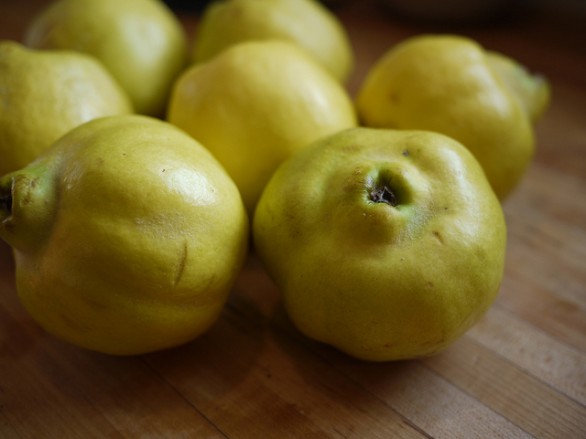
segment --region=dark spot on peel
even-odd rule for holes
[[[188,245],[185,241],[180,255],[179,256],[179,260],[177,266],[176,272],[173,283],[173,286],[176,287],[178,286],[184,273],[186,267],[188,255]]]
[[[444,244],[444,238],[442,234],[438,231],[432,231],[432,233],[435,238],[439,243]]]

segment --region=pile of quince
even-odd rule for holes
[[[492,304],[503,278],[507,230],[500,202],[517,186],[531,159],[535,141],[533,125],[550,102],[547,82],[504,55],[487,51],[470,38],[454,35],[418,35],[392,46],[369,70],[353,98],[345,85],[355,61],[347,30],[329,10],[314,0],[225,0],[211,3],[202,15],[193,37],[188,37],[177,16],[160,0],[56,0],[30,22],[22,42],[0,41],[0,176],[0,237],[14,248],[18,297],[33,318],[50,333],[79,346],[112,354],[140,354],[183,344],[205,332],[219,317],[251,246],[281,292],[291,320],[304,334],[362,359],[382,361],[430,355],[448,346],[474,324]]]

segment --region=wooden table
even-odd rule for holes
[[[509,241],[505,278],[498,299],[485,317],[454,345],[431,359],[381,364],[362,363],[304,338],[288,323],[275,288],[253,256],[249,260],[219,321],[206,335],[182,347],[149,355],[119,358],[85,351],[61,342],[46,334],[26,315],[16,296],[10,248],[0,243],[0,438],[304,438],[460,438],[533,437],[559,439],[586,438],[586,53],[585,13],[542,6],[520,18],[498,24],[458,27],[404,22],[367,2],[355,2],[335,10],[351,33],[357,56],[357,67],[348,88],[354,93],[369,65],[388,47],[409,35],[424,32],[455,32],[471,36],[486,47],[509,54],[549,78],[553,87],[553,104],[537,128],[539,150],[522,184],[505,204]],[[0,4],[0,38],[20,39],[23,26],[46,1],[3,0]],[[197,22],[196,15],[181,14],[190,36]]]

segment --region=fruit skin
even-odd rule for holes
[[[158,0],[58,0],[52,3],[30,22],[26,29],[24,40],[25,44],[31,47],[46,49],[68,49],[87,53],[99,59],[127,92],[131,99],[137,113],[155,116],[163,116],[169,93],[174,81],[187,63],[187,41],[181,24],[163,2]]]
[[[354,56],[349,38],[343,26],[329,10],[318,2],[310,0],[228,0],[220,2],[213,2],[206,9],[200,21],[193,43],[192,58],[197,63],[209,60],[228,47],[246,41],[276,39],[285,40],[299,45],[336,78],[341,82],[346,81],[352,71]]]
[[[540,75],[533,75],[528,72],[526,68],[511,58],[497,52],[488,51],[486,54],[487,60],[493,71],[496,74],[504,81],[509,89],[519,101],[523,107],[525,112],[533,123],[537,122],[543,115],[549,106],[551,98],[551,91],[546,78]]]
[[[132,105],[127,95],[104,67],[92,57],[72,51],[39,51],[29,49],[14,41],[2,40],[0,47],[0,176],[23,167],[32,161],[62,135],[71,129],[85,122],[98,117],[133,113]]]
[[[286,311],[297,328],[310,338],[332,345],[356,358],[374,361],[389,361],[431,355],[451,344],[482,316],[497,295],[503,274],[506,240],[506,227],[501,206],[476,160],[462,145],[450,138],[431,132],[357,128],[347,130],[316,142],[287,161],[277,170],[265,189],[257,207],[253,222],[254,249],[282,293]],[[385,186],[394,194],[396,205],[372,201],[381,198],[391,200],[392,196],[381,191]]]
[[[247,252],[248,220],[236,187],[209,152],[183,132],[163,121],[135,115],[106,117],[89,122],[71,131],[59,140],[50,151],[29,166],[0,178],[0,237],[14,248],[17,290],[21,301],[32,317],[49,332],[71,343],[90,349],[111,354],[128,355],[154,351],[185,343],[207,330],[218,318]]]
[[[223,165],[239,188],[248,211],[252,213],[262,189],[278,165],[284,160],[316,139],[357,124],[353,103],[344,88],[298,47],[290,43],[280,41],[243,42],[228,49],[209,62],[189,68],[178,80],[172,93],[167,119],[190,134],[208,148]]]
[[[360,87],[356,100],[359,117],[363,125],[377,128],[418,129],[436,131],[454,138],[466,146],[481,164],[493,188],[501,200],[505,199],[519,183],[533,156],[535,142],[532,123],[532,114],[542,112],[549,100],[528,98],[530,94],[549,96],[547,82],[541,77],[533,77],[519,67],[514,75],[504,74],[504,69],[495,66],[496,53],[488,54],[480,45],[468,38],[452,35],[431,35],[412,37],[391,48],[372,67]],[[521,99],[516,83],[534,84],[524,88],[528,94]],[[542,109],[530,109],[526,104],[531,100]]]

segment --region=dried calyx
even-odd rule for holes
[[[375,186],[374,188],[370,190],[369,195],[370,200],[376,203],[385,203],[390,205],[394,207],[398,205],[397,197],[391,188],[388,185],[384,184]]]

